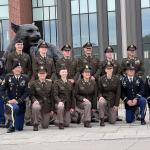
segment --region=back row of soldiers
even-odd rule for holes
[[[3,79],[0,91],[2,96],[1,99],[6,99],[7,112],[9,115],[13,113],[15,118],[21,118],[22,121],[18,121],[15,127],[15,119],[10,117],[9,121],[9,125],[8,132],[14,132],[16,127],[17,130],[23,130],[24,116],[18,117],[18,113],[14,113],[16,110],[24,113],[25,109],[25,100],[29,95],[32,102],[32,116],[33,120],[34,130],[37,131],[40,118],[39,116],[42,116],[42,127],[47,129],[49,120],[50,114],[52,115],[54,110],[57,109],[57,119],[59,120],[58,124],[60,129],[64,129],[64,126],[69,126],[70,110],[73,112],[77,104],[78,108],[82,110],[84,109],[84,127],[91,127],[90,123],[91,119],[91,109],[94,113],[97,108],[97,91],[98,91],[100,114],[101,122],[100,126],[104,126],[104,115],[105,110],[104,104],[107,105],[107,100],[115,99],[115,103],[117,106],[112,109],[116,111],[119,105],[120,93],[120,86],[119,80],[120,76],[125,76],[127,68],[130,66],[133,66],[136,74],[141,77],[144,73],[144,69],[143,64],[141,60],[135,56],[136,47],[134,45],[130,45],[127,49],[128,54],[128,58],[124,58],[121,65],[115,60],[113,58],[113,48],[109,46],[104,50],[105,56],[105,60],[100,63],[99,59],[92,56],[92,44],[88,41],[83,47],[84,55],[79,58],[75,61],[71,56],[71,49],[70,45],[64,45],[62,48],[63,57],[55,62],[47,54],[47,43],[43,41],[38,45],[38,52],[36,56],[30,56],[22,51],[23,47],[23,42],[19,39],[17,39],[15,47],[16,47],[16,51],[9,54],[6,61],[5,70],[2,74]],[[110,119],[110,123],[114,123],[116,120],[111,110],[108,115]],[[18,66],[21,67],[21,72],[20,71],[19,75],[20,80],[17,79],[17,75],[20,70],[15,71]],[[105,74],[111,75],[110,76],[112,83],[105,77]],[[27,84],[29,80],[30,93],[27,92]],[[9,74],[4,77],[3,74],[6,70],[6,73],[12,73],[14,74]],[[101,92],[100,87],[103,87],[105,92]],[[111,73],[108,68],[113,68],[113,72]],[[1,126],[4,124],[4,118],[2,122],[0,119]],[[116,93],[113,97],[112,93],[113,89]],[[24,94],[18,94],[21,89]],[[143,119],[141,123],[144,124],[144,117]],[[54,102],[49,100],[54,98]],[[3,63],[3,59],[1,59],[2,65]],[[23,122],[21,126],[19,122]],[[18,105],[20,106],[19,111],[18,109]],[[117,96],[119,98],[112,98]],[[108,96],[110,98],[104,98]],[[1,103],[0,105],[2,107],[3,107]],[[22,72],[23,75],[20,74]],[[114,76],[112,79],[112,75]]]

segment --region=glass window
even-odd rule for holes
[[[43,1],[42,0],[38,0],[38,7],[42,7],[43,3]]]
[[[115,11],[115,0],[107,0],[107,5],[108,11]]]
[[[8,6],[0,6],[0,19],[8,19],[9,15],[8,14]]]
[[[141,0],[141,8],[150,7],[150,0]]]
[[[32,7],[37,7],[37,0],[32,0]]]
[[[81,33],[82,45],[88,41],[89,41],[89,33],[88,20],[88,14],[84,14],[82,15],[81,16]]]
[[[49,20],[49,7],[44,7],[44,20]]]
[[[79,19],[79,15],[72,15],[72,27],[73,41],[73,47],[80,47],[80,26]]]
[[[46,6],[54,6],[55,5],[55,1],[57,0],[43,0],[43,5]]]
[[[33,19],[34,21],[43,20],[43,8],[33,8]]]
[[[89,0],[88,0],[89,2],[89,12],[91,13],[92,12],[96,12],[97,8],[96,9],[97,3],[96,5],[96,0],[91,0],[93,1]]]
[[[49,21],[44,21],[44,29],[45,37],[45,41],[49,42],[50,40],[50,30]]]
[[[8,0],[0,0],[0,5],[8,5]]]
[[[117,38],[116,33],[116,17],[115,12],[108,12],[108,21],[109,19],[108,23],[109,37],[109,45],[117,45],[117,41],[116,36]]]
[[[51,43],[55,45],[56,45],[56,41],[57,43],[56,38],[57,40],[57,35],[56,30],[57,32],[56,26],[56,22],[57,21],[54,20],[50,21],[51,33]]]
[[[89,14],[89,18],[90,32],[90,40],[93,44],[93,46],[97,46],[98,44],[98,39],[97,26],[97,17],[96,13],[92,14]]]
[[[88,9],[87,0],[80,0],[80,13],[88,13]]]
[[[56,19],[56,15],[55,14],[56,10],[55,7],[50,7],[50,20],[55,19]]]
[[[71,7],[72,5],[71,10],[72,14],[79,14],[79,3],[78,2],[80,1],[76,0],[72,0],[71,3]]]

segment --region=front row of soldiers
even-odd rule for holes
[[[44,128],[48,128],[50,117],[57,113],[56,119],[59,129],[64,129],[64,127],[68,127],[70,123],[70,115],[76,111],[80,112],[83,116],[82,119],[84,123],[84,127],[91,128],[91,113],[99,110],[100,126],[105,126],[105,116],[107,116],[109,123],[114,124],[117,119],[117,115],[120,98],[124,101],[126,110],[126,120],[128,124],[134,121],[135,112],[137,107],[140,107],[141,121],[142,125],[146,124],[145,119],[146,109],[146,103],[144,85],[141,75],[137,74],[143,67],[141,62],[137,57],[133,57],[133,53],[136,49],[134,45],[129,46],[127,50],[130,51],[132,57],[124,60],[122,66],[124,66],[123,70],[121,70],[119,64],[112,58],[113,50],[111,47],[106,48],[105,53],[106,58],[103,62],[99,62],[99,60],[92,56],[92,44],[88,42],[83,46],[84,54],[76,63],[71,57],[70,46],[66,44],[62,49],[63,55],[64,57],[60,59],[54,64],[53,60],[47,56],[47,46],[45,42],[39,44],[39,51],[36,57],[30,63],[30,59],[21,52],[22,46],[18,40],[19,45],[16,46],[16,51],[13,58],[7,61],[6,65],[12,73],[7,75],[6,75],[4,80],[2,81],[0,90],[1,100],[5,101],[5,110],[7,118],[8,133],[13,132],[16,130],[23,130],[24,118],[27,97],[31,100],[32,119],[33,125],[33,130],[37,132],[40,122],[43,129]],[[26,72],[27,66],[33,68],[33,75],[27,71]],[[121,80],[119,76],[122,72],[123,76]],[[150,84],[146,85],[149,92]],[[28,84],[29,77],[31,80]],[[146,83],[150,83],[148,79]],[[146,94],[147,98],[150,94]],[[12,58],[12,55],[8,56]]]

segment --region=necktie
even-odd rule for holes
[[[130,78],[130,83],[132,83],[132,78]]]

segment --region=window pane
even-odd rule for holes
[[[91,14],[89,15],[90,29],[90,40],[93,44],[93,46],[99,45],[98,44],[98,36],[97,32],[98,34],[97,27],[97,14],[95,13],[96,14]]]
[[[108,15],[108,23],[109,37],[109,45],[116,45],[117,43],[116,28],[116,17],[115,12],[109,12]]]
[[[49,7],[44,7],[44,20],[49,20]]]
[[[8,0],[0,0],[0,5],[8,5]]]
[[[107,0],[107,7],[108,11],[115,11],[115,0]]]
[[[71,8],[72,14],[79,14],[79,5],[78,0],[72,0],[71,3]]]
[[[8,14],[8,6],[0,6],[0,19],[8,19],[9,15]]]
[[[45,37],[45,41],[50,43],[50,30],[49,21],[44,21],[44,25]]]
[[[38,0],[38,7],[42,7],[43,5],[43,4],[42,0]]]
[[[88,41],[89,41],[89,36],[88,23],[88,15],[86,14],[82,15],[81,16],[81,33],[82,45]]]
[[[88,13],[87,2],[87,0],[80,0],[80,13]]]
[[[150,7],[150,0],[141,0],[141,8]]]
[[[54,6],[55,5],[55,1],[57,0],[43,0],[43,5],[46,6]]]
[[[3,33],[3,50],[6,50],[9,43],[9,21],[8,20],[4,20],[2,21]]]
[[[34,21],[43,20],[43,9],[41,8],[33,8],[33,19]]]
[[[32,0],[32,7],[37,7],[37,0]]]
[[[55,45],[56,45],[56,21],[54,20],[52,21],[50,21],[51,33],[51,43]]]
[[[96,0],[91,0],[93,1],[89,0],[89,12],[96,12],[97,11],[96,7],[97,5],[96,4]]]
[[[55,13],[56,11],[55,7],[50,7],[50,20],[55,19],[56,19]]]
[[[144,39],[144,43],[146,40],[149,44],[150,42],[150,8],[146,9],[143,9],[142,12],[142,35]]]
[[[80,47],[80,30],[79,19],[79,15],[72,15],[72,27],[73,41],[73,47]]]

